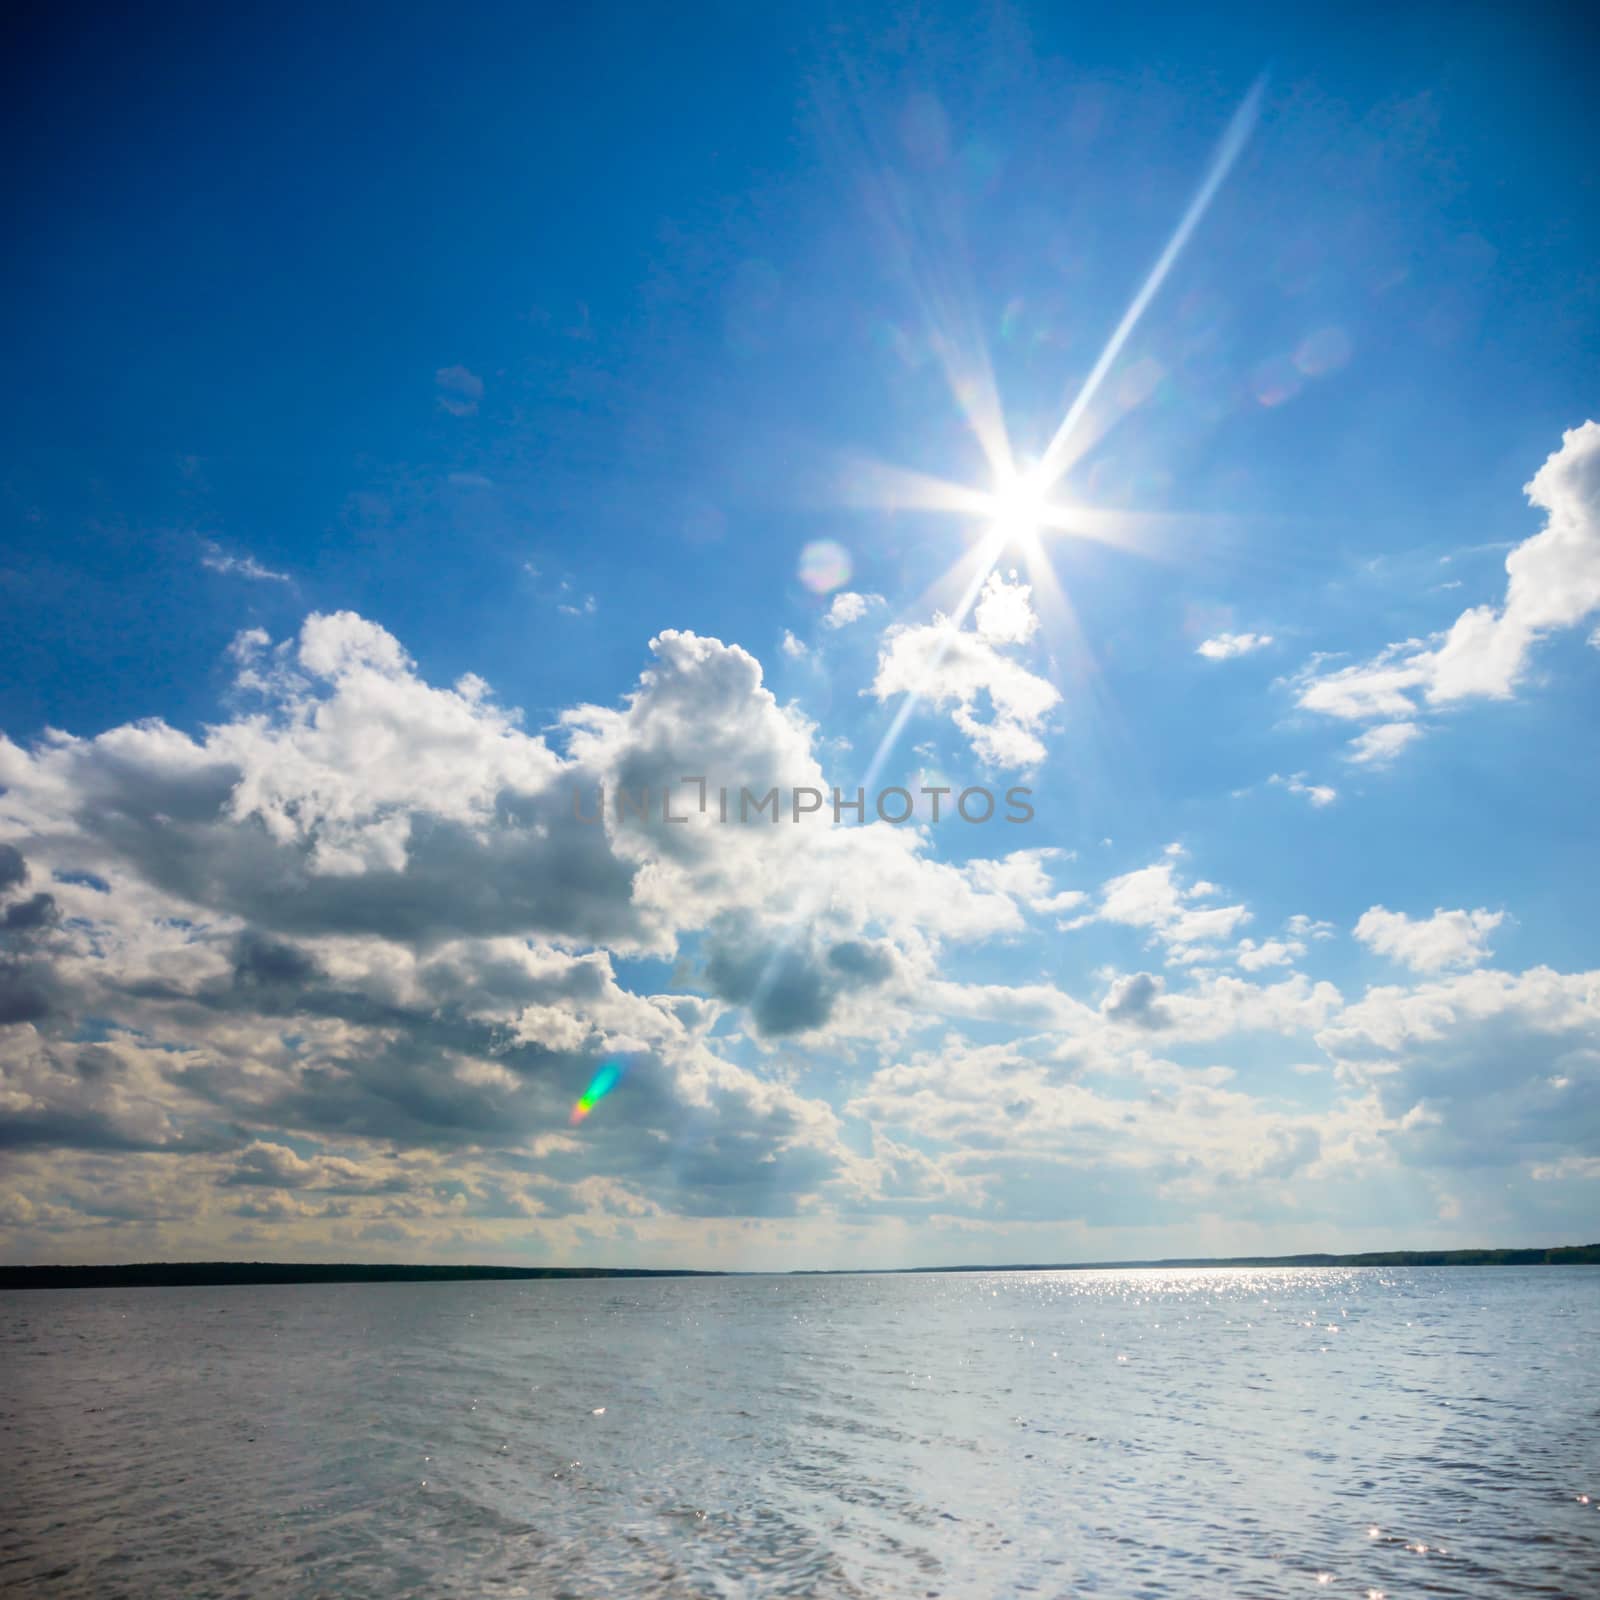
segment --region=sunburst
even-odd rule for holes
[[[1265,80],[1258,79],[1235,112],[1186,211],[1068,407],[1038,463],[1019,462],[1006,429],[986,349],[975,349],[969,372],[951,357],[959,341],[937,339],[947,383],[990,467],[988,486],[965,484],[882,463],[863,463],[848,498],[864,508],[919,510],[953,514],[976,524],[981,535],[945,577],[946,584],[961,583],[960,599],[944,620],[941,644],[929,667],[935,674],[1003,556],[1012,550],[1026,569],[1043,607],[1065,623],[1074,655],[1086,659],[1073,607],[1056,579],[1045,545],[1049,536],[1093,539],[1128,546],[1140,519],[1077,503],[1063,494],[1060,485],[1089,444],[1084,424],[1097,393],[1242,151],[1257,118]],[[910,689],[899,703],[862,776],[865,789],[873,789],[917,708],[920,693]],[[811,906],[799,916],[766,965],[757,989],[764,992],[773,982],[783,953],[825,900],[830,888],[825,878],[811,885]]]
[[[1093,403],[1126,344],[1198,226],[1246,144],[1257,119],[1266,79],[1258,78],[1235,111],[1185,212],[1115,327],[1036,463],[1018,462],[1000,414],[986,351],[976,352],[968,375],[947,357],[943,365],[953,396],[982,447],[992,475],[988,486],[965,484],[882,464],[868,465],[851,497],[857,504],[948,513],[978,524],[981,538],[946,578],[962,580],[962,599],[948,620],[960,628],[993,569],[1009,550],[1015,553],[1046,597],[1064,602],[1047,557],[1046,545],[1050,536],[1089,539],[1121,546],[1133,545],[1149,519],[1084,504],[1062,492],[1062,484],[1091,442],[1086,424]],[[886,738],[897,735],[906,718],[897,714]],[[871,767],[879,770],[888,752],[880,745]],[[954,341],[938,341],[948,353]]]

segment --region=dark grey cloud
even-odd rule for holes
[[[14,845],[7,843],[0,843],[0,893],[5,893],[23,884],[27,880],[28,871],[25,859],[19,849]]]
[[[81,820],[124,865],[150,884],[200,908],[244,917],[260,930],[299,935],[367,935],[422,944],[511,933],[566,937],[589,943],[626,945],[649,936],[631,902],[637,867],[615,856],[603,829],[578,823],[564,795],[500,793],[497,826],[488,832],[424,813],[407,813],[408,847],[404,865],[336,875],[315,869],[316,840],[279,841],[258,824],[235,820],[227,806],[244,773],[222,766],[197,774],[139,773],[121,763],[96,775],[96,811]]]
[[[236,1188],[305,1190],[333,1196],[385,1195],[406,1193],[415,1186],[413,1180],[402,1172],[385,1173],[379,1163],[358,1161],[317,1152],[305,1157],[287,1145],[258,1139],[240,1151],[219,1181],[223,1187]]]
[[[288,986],[298,989],[320,977],[319,966],[311,955],[290,943],[270,938],[253,929],[241,934],[235,942],[232,973],[234,987],[241,989]]]
[[[0,1146],[105,1151],[211,1151],[228,1145],[227,1133],[207,1121],[184,1118],[152,1092],[154,1085],[131,1076],[127,1062],[107,1046],[58,1044],[39,1039],[30,1028],[18,1027],[0,1036],[0,1058],[12,1102],[0,1116]]]
[[[30,964],[0,956],[0,1027],[44,1021],[53,1010],[49,989],[41,974]]]
[[[1119,977],[1113,982],[1101,1006],[1101,1013],[1110,1021],[1144,1029],[1155,1030],[1170,1027],[1173,1019],[1161,1000],[1165,988],[1164,979],[1146,972]]]
[[[429,687],[382,630],[349,616],[311,620],[295,648],[245,645],[238,688],[260,706],[195,738],[150,722],[24,751],[0,744],[14,843],[0,849],[0,1136],[37,1177],[27,1203],[54,1193],[39,1172],[86,1171],[78,1211],[145,1221],[205,1204],[272,1229],[339,1217],[405,1242],[416,1218],[788,1217],[822,1208],[1126,1226],[1191,1218],[1197,1201],[1243,1216],[1325,1156],[1321,1136],[1226,1083],[1226,1065],[1153,1061],[1151,1036],[1220,1039],[1244,1015],[1305,1016],[1293,993],[1273,1008],[1243,979],[1168,989],[1147,971],[1117,978],[1096,1013],[1043,982],[1007,989],[952,981],[940,942],[1020,928],[1011,890],[979,904],[971,871],[920,859],[906,832],[811,835],[789,822],[691,828],[661,819],[660,791],[694,774],[760,789],[820,783],[808,727],[778,706],[746,652],[686,634],[663,634],[636,691],[615,708],[578,707],[545,745],[476,683]],[[1600,1148],[1588,1014],[1541,1032],[1523,1024],[1395,1044],[1387,1022],[1347,1028],[1334,1053],[1382,1106],[1401,1160],[1464,1165],[1500,1143],[1509,1161]],[[865,1063],[880,1037],[910,1055],[842,1113],[791,1088],[799,1056],[749,1044],[831,1030]],[[572,789],[650,790],[652,816],[586,825],[572,813]],[[585,1122],[571,1126],[571,1106],[605,1059],[625,1062],[623,1079]],[[1161,910],[1170,872],[1124,918],[1138,928],[1211,913]],[[674,979],[703,993],[649,994],[651,964],[615,964],[637,954],[679,961]],[[928,1041],[965,1017],[985,1043],[964,1066],[962,1040]],[[1000,1028],[1037,1030],[1027,1049],[1000,1043]],[[114,1176],[164,1170],[144,1188]],[[906,1023],[915,984],[929,1003]],[[826,915],[805,914],[831,882]]]
[[[42,892],[14,901],[0,909],[0,1028],[42,1022],[60,1009],[60,985],[45,948],[45,935],[61,920],[57,902],[51,894]],[[0,856],[0,874],[8,874],[13,888],[24,881],[28,872],[19,852],[8,846],[10,857]]]
[[[33,933],[52,926],[59,920],[59,909],[55,897],[49,893],[41,892],[6,907],[0,915],[0,931],[7,933]]]
[[[828,945],[809,927],[786,938],[762,933],[748,914],[729,914],[714,924],[705,942],[704,978],[714,994],[727,1001],[748,1007],[758,1032],[777,1037],[817,1029],[829,1021],[841,996],[884,985],[895,973],[894,959],[888,947],[854,939]]]

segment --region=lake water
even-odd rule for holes
[[[743,1596],[963,1596],[1600,1595],[1600,1269],[1209,1270],[68,1291],[0,1294],[0,1591],[49,1596]]]

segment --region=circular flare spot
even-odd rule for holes
[[[808,589],[817,594],[826,594],[848,583],[852,574],[852,563],[848,551],[836,541],[822,540],[809,543],[802,550],[798,566],[798,578]]]
[[[1306,337],[1301,343],[1294,356],[1294,365],[1307,376],[1323,376],[1338,370],[1348,362],[1351,352],[1350,340],[1342,328],[1334,326],[1320,329]]]

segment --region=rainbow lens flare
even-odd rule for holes
[[[597,1103],[610,1093],[620,1080],[625,1069],[625,1063],[618,1058],[604,1062],[594,1076],[584,1093],[575,1103],[570,1116],[570,1124],[576,1126],[585,1120]]]
[[[848,583],[852,574],[852,562],[848,551],[836,541],[822,540],[809,543],[802,550],[798,567],[798,575],[801,582],[815,594],[826,594]]]

